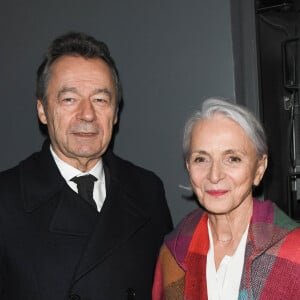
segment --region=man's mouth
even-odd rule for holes
[[[83,137],[91,137],[96,135],[98,133],[94,132],[74,132],[72,133],[74,136]]]

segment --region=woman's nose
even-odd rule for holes
[[[221,163],[219,162],[212,162],[208,175],[208,179],[213,183],[217,183],[218,182],[224,178],[223,167]]]

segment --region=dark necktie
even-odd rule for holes
[[[94,182],[98,179],[94,176],[90,174],[82,176],[74,177],[70,180],[74,182],[77,184],[78,192],[78,194],[90,204],[94,207],[97,208],[96,203],[93,198],[93,194]]]

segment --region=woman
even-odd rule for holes
[[[269,201],[260,201],[252,197],[252,187],[259,185],[267,166],[267,147],[265,134],[263,128],[250,112],[241,107],[219,99],[208,99],[203,104],[201,112],[196,112],[187,122],[184,135],[184,154],[192,188],[202,208],[190,213],[165,240],[160,252],[153,289],[153,300],[178,299],[192,300],[207,299],[300,299],[300,226],[284,214],[276,205]]]

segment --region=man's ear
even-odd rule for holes
[[[47,124],[47,119],[44,106],[41,100],[39,98],[37,101],[37,109],[38,117],[41,123],[45,125]]]
[[[113,124],[115,124],[113,125],[117,124],[118,120],[118,113],[115,113]]]
[[[119,117],[119,111],[120,113],[119,109],[119,105],[117,105],[115,109],[114,116],[113,125],[116,125],[118,123]]]

